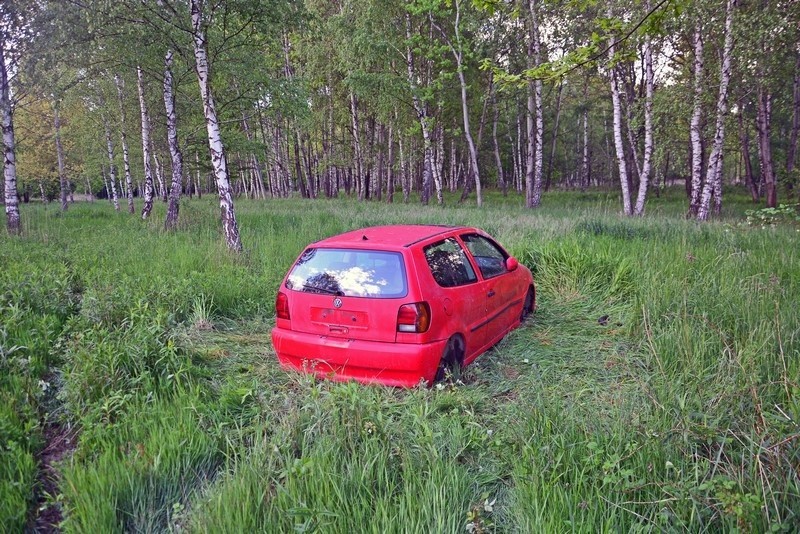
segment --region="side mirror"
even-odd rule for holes
[[[519,264],[517,259],[513,257],[509,257],[505,262],[506,268],[509,272],[515,271],[518,268]]]

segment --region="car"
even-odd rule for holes
[[[473,227],[425,225],[394,225],[370,227],[351,231],[313,243],[303,250],[283,280],[276,297],[276,323],[270,335],[280,366],[334,380],[411,387],[424,383],[429,385],[460,374],[461,368],[471,363],[519,325],[536,308],[536,292],[532,273],[485,232]]]

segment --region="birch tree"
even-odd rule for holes
[[[703,75],[704,63],[703,59],[704,47],[701,21],[698,19],[695,24],[692,41],[694,54],[693,71],[693,110],[690,125],[691,159],[691,182],[689,215],[696,217],[700,206],[700,197],[703,180],[703,149],[701,125],[702,117]]]
[[[526,171],[526,207],[531,208],[539,207],[541,201],[542,187],[543,155],[543,128],[542,105],[542,82],[540,76],[535,76],[528,84],[527,123],[528,145]],[[541,43],[538,16],[538,6],[535,0],[527,0],[529,18],[528,51],[528,69],[534,69],[541,65]]]
[[[150,147],[150,120],[145,97],[142,69],[137,65],[137,86],[140,109],[143,164],[144,177],[145,181],[144,188],[144,204],[142,210],[142,219],[148,218],[153,206],[154,190],[151,166]]]
[[[103,121],[109,165],[109,180],[111,188],[111,196],[112,202],[116,211],[120,211],[116,180],[116,168],[111,131],[108,121],[104,114]]]
[[[452,42],[445,31],[431,19],[433,24],[440,32],[455,60],[457,74],[459,82],[462,118],[465,138],[467,143],[470,161],[470,167],[475,188],[477,206],[481,207],[483,202],[477,150],[470,125],[467,92],[467,85],[464,74],[464,45],[461,33],[461,0],[454,0],[453,5],[455,12],[455,19],[453,23],[453,32],[456,42]]]
[[[712,151],[709,157],[706,173],[706,180],[703,188],[697,215],[697,219],[703,221],[708,219],[712,194],[717,191],[717,202],[721,203],[721,189],[725,117],[727,113],[728,86],[731,73],[731,56],[733,44],[733,23],[735,0],[726,0],[724,43],[720,71],[720,84],[716,110],[716,118],[715,133]]]
[[[194,52],[196,63],[196,69],[208,135],[208,140],[212,163],[218,191],[223,231],[229,249],[238,252],[242,252],[242,246],[232,198],[224,146],[221,137],[219,122],[210,84],[210,74],[206,48],[207,44],[203,24],[203,0],[191,0],[192,35],[194,43]]]
[[[412,26],[410,13],[406,13],[405,17],[406,39],[406,61],[408,80],[414,108],[423,136],[423,169],[421,199],[422,204],[427,204],[430,196],[433,171],[433,165],[432,118],[430,117],[428,104],[421,97],[419,93],[420,89],[415,68],[415,59],[412,49]],[[441,187],[437,187],[437,201],[441,204],[443,200]]]
[[[613,112],[613,135],[621,189],[623,205],[623,213],[630,216],[632,212],[630,193],[630,182],[622,135],[622,113],[618,80],[614,56],[615,52],[615,45],[612,43],[609,48],[609,53],[610,59],[608,67],[608,73],[611,89]]]
[[[173,55],[172,50],[168,50],[165,56],[165,68],[164,72],[163,93],[167,123],[168,144],[171,158],[172,174],[171,186],[169,190],[167,212],[165,222],[166,230],[174,229],[177,225],[183,174],[183,158],[178,139],[177,123],[173,85],[173,77],[172,73]]]
[[[6,58],[6,51],[10,45],[11,39],[6,21],[2,20],[0,24],[0,119],[2,123],[4,178],[4,198],[7,230],[11,235],[19,234],[21,230],[16,170],[15,143],[11,94]]]
[[[61,138],[60,102],[57,99],[53,104],[55,139],[55,146],[57,155],[60,196],[60,209],[65,212],[68,208],[67,198],[68,194],[68,183],[65,170],[64,153]],[[111,151],[110,146],[108,151]]]
[[[650,35],[645,35],[644,42],[643,58],[645,71],[645,81],[644,124],[645,135],[642,167],[639,174],[640,178],[638,194],[634,210],[634,215],[642,215],[644,211],[644,207],[651,174],[651,166],[653,150],[653,125],[652,116],[654,84],[653,59],[652,56],[652,41]],[[646,4],[649,12],[649,0]]]
[[[117,91],[120,113],[120,131],[123,159],[123,164],[125,176],[127,203],[129,213],[134,215],[135,211],[133,197],[133,187],[129,161],[129,154],[126,131],[126,117],[124,97],[123,93],[124,83],[118,74],[114,74],[114,80]]]

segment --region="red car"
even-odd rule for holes
[[[325,378],[410,387],[425,381],[428,385],[441,380],[449,373],[456,374],[501,339],[535,309],[535,288],[532,274],[487,234],[477,228],[424,225],[398,225],[365,228],[337,235],[312,244],[303,251],[285,278],[276,298],[276,324],[271,337],[282,367],[312,373]]]

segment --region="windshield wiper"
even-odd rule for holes
[[[308,290],[315,291],[320,293],[338,296],[344,296],[344,293],[340,290],[336,289],[332,289],[311,284],[303,284],[303,289]]]

